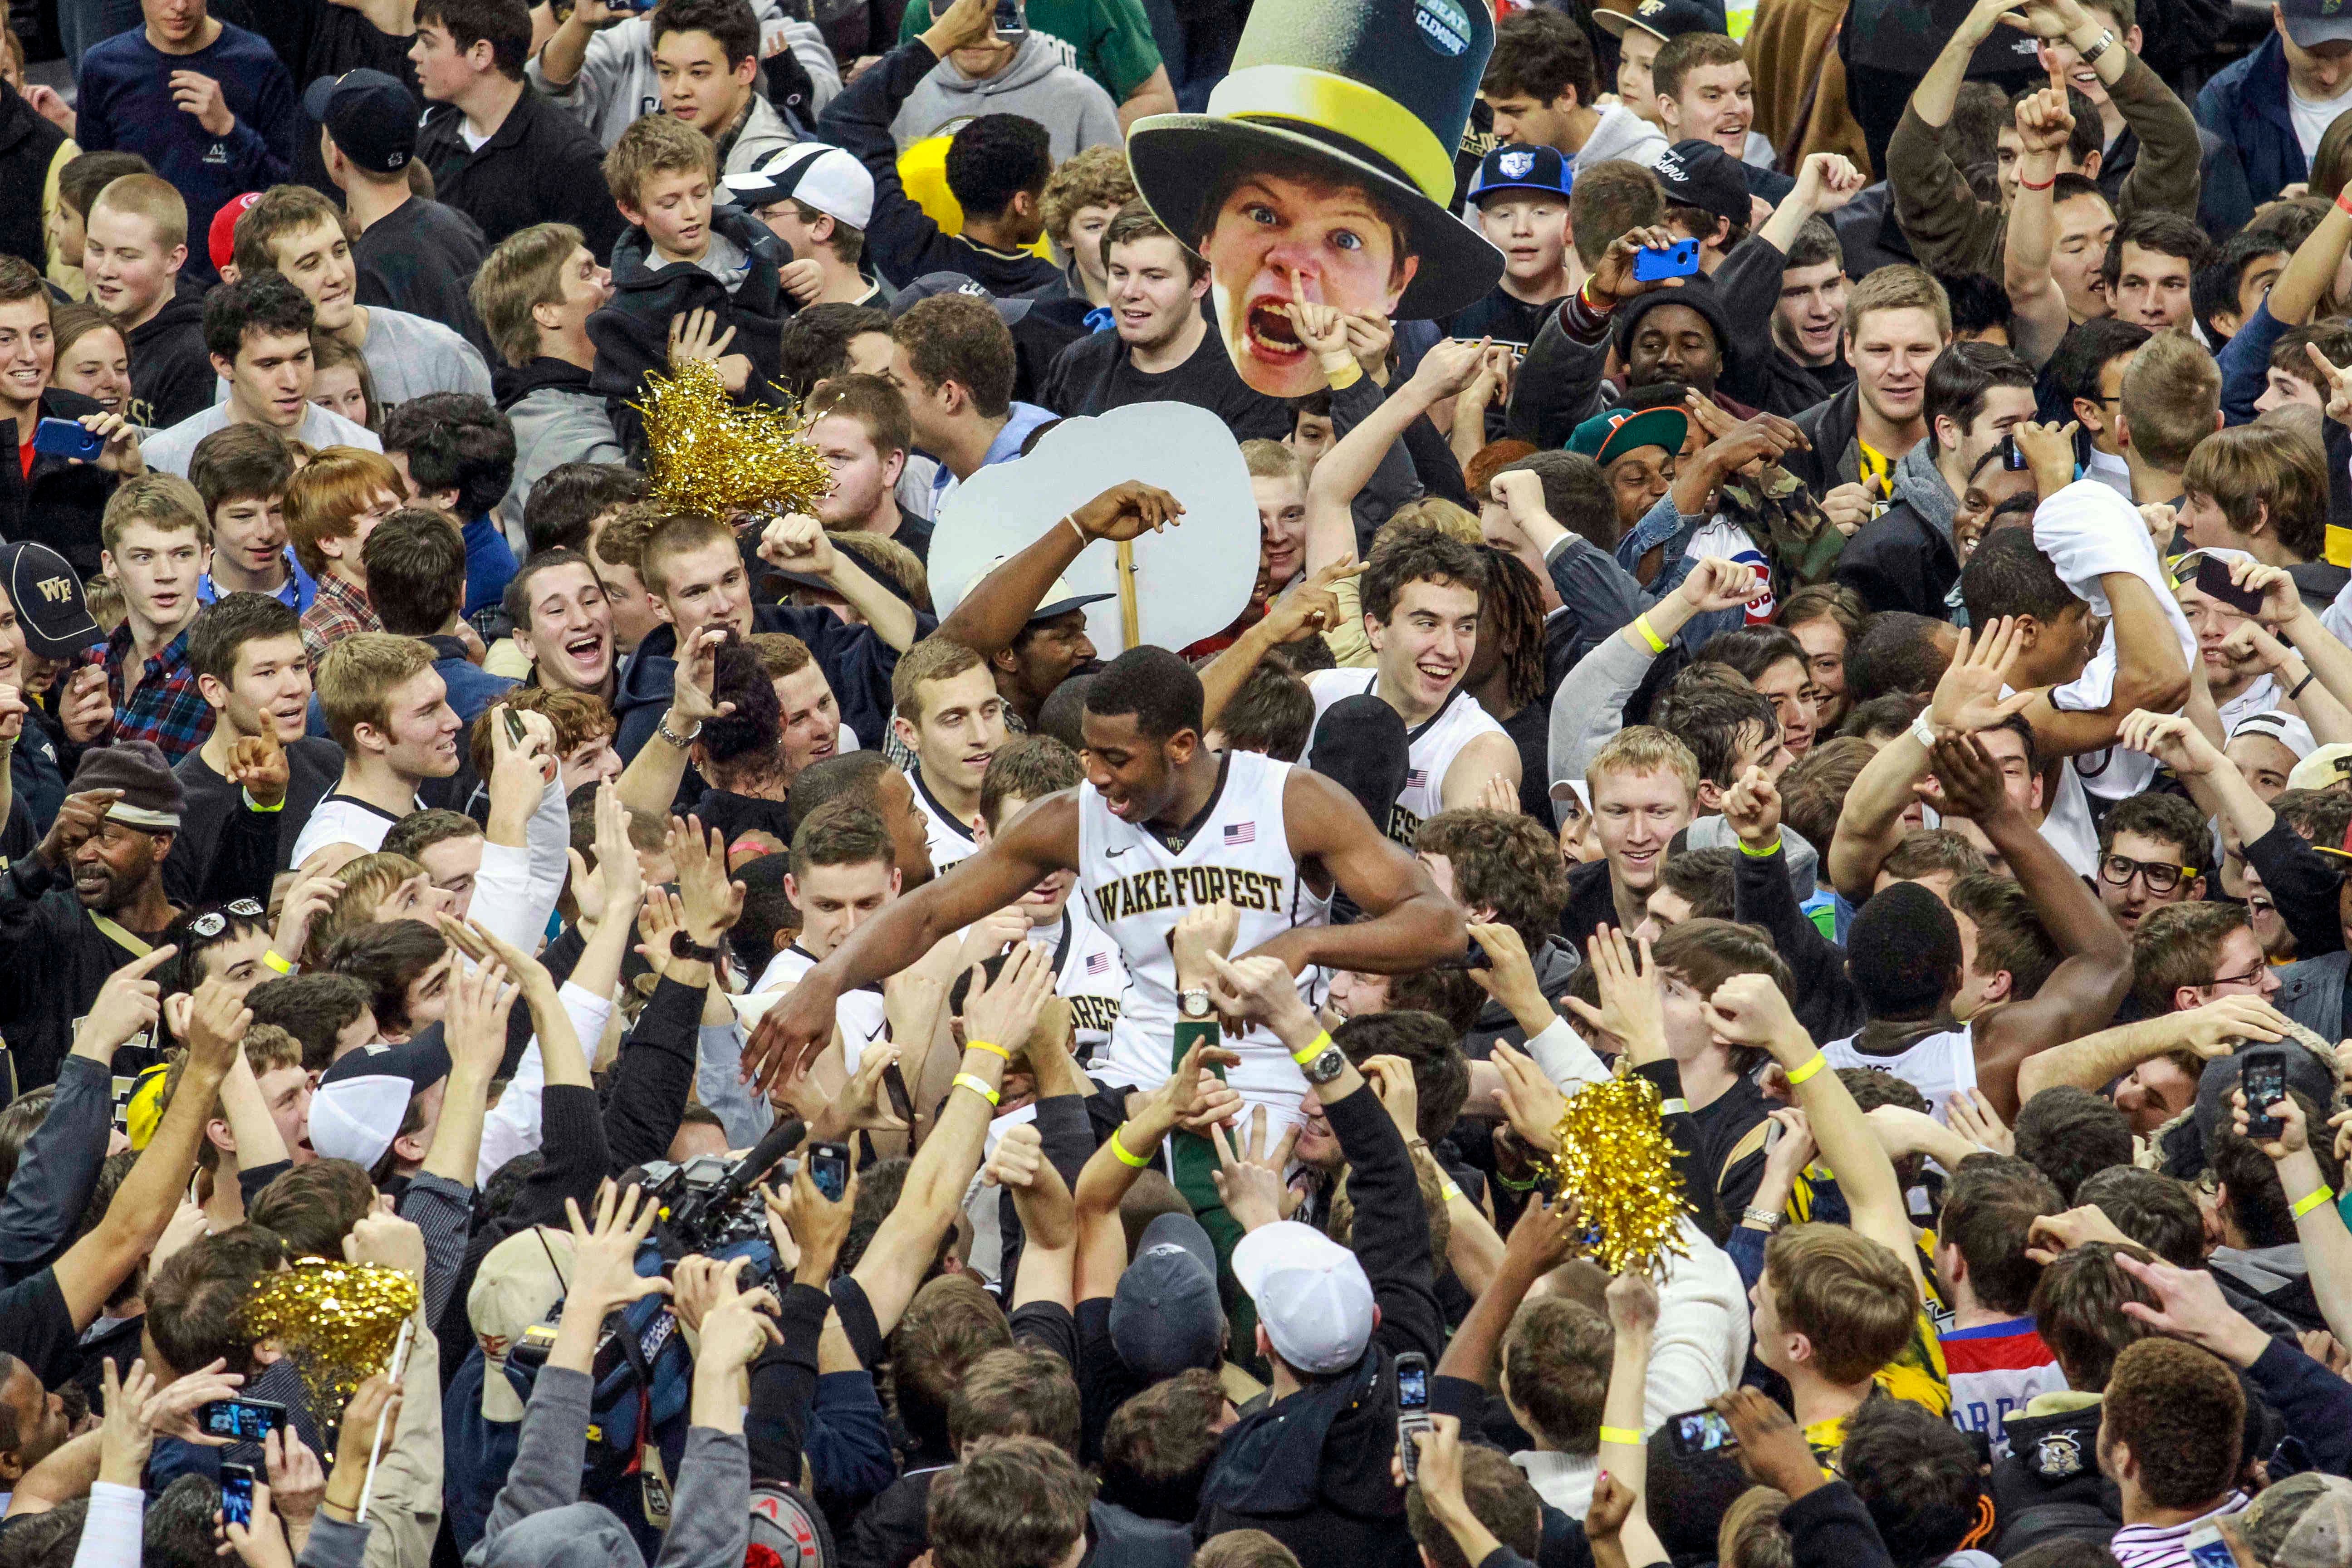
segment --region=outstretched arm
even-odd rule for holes
[[[2236,1041],[2272,1043],[2284,1037],[2286,1020],[2263,999],[2232,994],[2197,1007],[2104,1030],[2033,1053],[2020,1064],[2016,1079],[2016,1096],[2021,1105],[2049,1087],[2072,1086],[2096,1092],[2145,1062],[2183,1048],[2207,1060],[2230,1054]]]
[[[2071,324],[2070,311],[2052,275],[2051,261],[2055,241],[2054,186],[2059,153],[2070,137],[2074,123],[2064,90],[2055,83],[2020,100],[2014,119],[2022,145],[2019,155],[2016,193],[2011,207],[2005,246],[2003,283],[2011,303],[2014,321],[2023,328],[2022,356],[2034,364],[2045,360]]]
[[[1184,510],[1170,493],[1135,480],[1111,488],[1047,526],[1033,543],[1005,560],[968,593],[940,625],[938,635],[970,647],[984,659],[1013,644],[1054,583],[1092,542],[1125,542],[1180,522]]]
[[[1357,495],[1372,478],[1386,453],[1413,422],[1441,401],[1454,396],[1476,374],[1486,346],[1485,341],[1444,340],[1429,349],[1410,382],[1393,391],[1317,462],[1308,488],[1305,567],[1312,574],[1354,552],[1357,542],[1351,508]],[[1330,310],[1330,307],[1294,307],[1304,311]],[[1344,331],[1344,318],[1331,326],[1334,333]],[[1310,328],[1302,321],[1301,335],[1306,336]]]
[[[1466,932],[1462,908],[1438,889],[1426,869],[1402,847],[1378,833],[1353,795],[1328,779],[1295,767],[1285,781],[1284,813],[1292,852],[1299,860],[1318,859],[1359,908],[1373,918],[1345,926],[1292,927],[1254,951],[1280,957],[1296,975],[1310,964],[1377,973],[1411,973],[1465,951]]]

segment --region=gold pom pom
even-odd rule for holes
[[[1682,1179],[1673,1165],[1674,1147],[1662,1128],[1658,1091],[1648,1079],[1631,1074],[1580,1087],[1568,1094],[1557,1129],[1559,1152],[1552,1163],[1562,1195],[1577,1199],[1583,1222],[1599,1235],[1593,1256],[1612,1273],[1654,1271],[1668,1252],[1688,1255],[1680,1229],[1685,1207]]]
[[[332,1262],[313,1258],[264,1279],[246,1306],[247,1325],[253,1340],[272,1339],[297,1363],[322,1426],[332,1427],[343,1405],[362,1380],[387,1368],[404,1321],[416,1310],[422,1296],[419,1282],[404,1270],[375,1265]]]
[[[647,373],[646,402],[632,405],[645,418],[654,500],[666,509],[730,521],[744,514],[812,513],[832,486],[831,471],[804,436],[805,423],[798,410],[781,410],[762,404],[737,405],[728,395],[714,363],[688,361],[671,374]]]

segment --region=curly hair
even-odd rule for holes
[[[2245,1394],[2236,1372],[2211,1352],[2181,1341],[2152,1337],[2126,1347],[2115,1359],[2102,1401],[2101,1447],[2127,1446],[2138,1468],[2140,1489],[2152,1505],[2175,1510],[2209,1507],[2229,1491],[2237,1473],[2245,1416]]]
[[[1533,955],[1541,948],[1556,926],[1568,898],[1568,878],[1554,841],[1539,824],[1523,815],[1475,808],[1457,808],[1435,814],[1422,824],[1414,841],[1418,852],[1446,857],[1452,868],[1455,897],[1465,908],[1491,908],[1497,922],[1513,928]]]
[[[1482,595],[1487,585],[1487,568],[1477,549],[1431,528],[1400,529],[1375,548],[1360,583],[1362,609],[1375,621],[1384,625],[1392,618],[1399,597],[1405,587],[1415,582],[1431,581],[1462,586]]]

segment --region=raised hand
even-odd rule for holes
[[[2303,1110],[2292,1096],[2284,1095],[2268,1106],[2250,1109],[2243,1087],[2231,1091],[2232,1128],[2239,1137],[2250,1137],[2251,1116],[2255,1110],[2279,1121],[2282,1130],[2277,1137],[2258,1142],[2257,1147],[2274,1163],[2309,1148],[2308,1127]]]
[[[1745,846],[1762,852],[1780,839],[1782,806],[1776,786],[1759,765],[1750,765],[1723,798],[1723,815]]]
[[[712,946],[740,920],[746,891],[744,884],[730,879],[724,837],[714,829],[706,834],[698,816],[673,817],[667,847],[677,870],[678,889],[689,938],[698,945]]]
[[[2003,1155],[2014,1154],[2014,1140],[2011,1130],[1980,1090],[1973,1087],[1965,1091],[1956,1091],[1946,1099],[1947,1121],[1951,1130],[1980,1147]]]
[[[1588,939],[1588,952],[1599,981],[1601,1002],[1598,1008],[1573,996],[1562,1001],[1586,1025],[1620,1041],[1636,1064],[1654,1059],[1665,1050],[1662,981],[1646,938],[1638,943],[1639,963],[1622,929],[1605,927]]]
[[[1428,395],[1433,400],[1459,394],[1487,368],[1492,339],[1467,340],[1443,338],[1425,353],[1407,385]]]
[[[1972,732],[1995,726],[2030,703],[2035,694],[2028,689],[2003,699],[2000,694],[2022,650],[2022,630],[2015,621],[2003,616],[1979,631],[1963,627],[1952,660],[1935,688],[1928,712],[1933,728]]]
[[[34,853],[52,870],[62,870],[72,853],[101,830],[109,813],[121,797],[121,790],[100,789],[68,795],[46,836]]]
[[[1279,644],[1298,643],[1336,625],[1339,619],[1338,599],[1330,585],[1338,581],[1360,575],[1366,566],[1349,554],[1324,566],[1272,605],[1265,617],[1265,633]]]
[[[1217,1008],[1230,1016],[1265,1023],[1286,1015],[1294,1008],[1304,1010],[1305,1005],[1297,995],[1295,978],[1283,960],[1266,953],[1229,962],[1213,950],[1205,955],[1210,970],[1210,988]]]
[[[2339,423],[2352,425],[2352,368],[2338,367],[2332,363],[2315,343],[2305,344],[2306,353],[2314,367],[2319,372],[2327,394],[2325,412],[2327,417]]]
[[[1220,1164],[1212,1175],[1217,1191],[1230,1215],[1247,1232],[1291,1216],[1303,1198],[1287,1187],[1283,1177],[1299,1133],[1299,1125],[1293,1123],[1272,1149],[1268,1149],[1267,1114],[1263,1105],[1252,1112],[1250,1131],[1244,1147],[1238,1154],[1221,1126],[1212,1125],[1209,1131]]]
[[[175,944],[158,947],[109,975],[75,1033],[74,1049],[110,1061],[115,1049],[154,1026],[160,1016],[161,985],[152,977],[155,969],[176,955]]]
[[[2291,1026],[2289,1020],[2267,1001],[2252,995],[2225,995],[2176,1016],[2176,1021],[2186,1026],[2185,1046],[2207,1062],[2232,1055],[2240,1042],[2274,1043],[2284,1037]]]
[[[835,569],[839,557],[820,521],[803,513],[789,513],[770,523],[763,531],[756,552],[761,559],[784,572],[828,578]]]
[[[1761,574],[1754,569],[1713,556],[1702,559],[1676,589],[1696,614],[1723,611],[1745,605],[1765,592],[1766,584]]]
[[[2039,89],[2019,99],[2014,118],[2025,156],[2052,156],[2064,150],[2075,123],[2063,86],[2054,85]]]
[[[112,723],[114,713],[106,671],[100,666],[87,666],[74,671],[67,679],[59,702],[59,721],[68,739],[78,745],[87,745],[97,740]]]
[[[2126,715],[2118,730],[2117,743],[2126,749],[2147,754],[2183,779],[2210,775],[2220,768],[2231,766],[2223,754],[2184,715],[2155,713],[2145,710],[2137,710]]]
[[[1307,300],[1301,277],[1294,271],[1291,278],[1292,298],[1284,307],[1300,341],[1329,373],[1342,356],[1353,360],[1348,342],[1348,317],[1339,307]]]
[[[963,1013],[965,1039],[989,1042],[1017,1055],[1034,1028],[1047,997],[1052,994],[1055,977],[1050,956],[1031,943],[1016,943],[992,984],[987,982],[984,972],[975,966]]]
[[[1069,512],[1070,521],[1087,539],[1125,542],[1179,523],[1186,510],[1170,492],[1138,480],[1128,480],[1111,487]]]
[[[252,1013],[245,1005],[241,993],[224,979],[215,977],[201,984],[194,994],[194,1005],[185,1032],[190,1062],[214,1064],[224,1073],[237,1052],[253,1020]]]
[[[1502,1080],[1501,1098],[1510,1130],[1528,1149],[1548,1155],[1559,1150],[1558,1125],[1565,1106],[1565,1098],[1528,1057],[1497,1041],[1490,1057]]]
[[[1867,178],[1848,158],[1836,153],[1818,153],[1806,155],[1799,173],[1797,185],[1790,196],[1816,214],[1833,212],[1849,204],[1869,183]]]
[[[1940,737],[1930,754],[1947,813],[1968,818],[1980,826],[2019,808],[2007,793],[2000,766],[1977,733]]]
[[[1602,299],[1621,301],[1664,288],[1680,287],[1685,279],[1677,278],[1643,281],[1634,276],[1635,257],[1643,249],[1665,249],[1677,243],[1677,236],[1663,226],[1632,229],[1611,243],[1591,275],[1590,285],[1593,294]]]
[[[290,763],[272,724],[267,722],[257,734],[239,737],[232,748],[228,768],[229,781],[239,785],[257,805],[265,810],[275,809],[283,804],[290,781]]]
[[[1583,1234],[1579,1203],[1571,1194],[1549,1199],[1539,1190],[1529,1195],[1529,1202],[1511,1231],[1505,1248],[1506,1263],[1518,1266],[1528,1279],[1538,1278],[1581,1252]]]
[[[2073,481],[2074,468],[2074,440],[2078,428],[2076,422],[2042,424],[2032,421],[2020,421],[2011,433],[2034,478],[2040,495],[2046,499]]]
[[[1710,1027],[1716,1034],[1734,1043],[1764,1048],[1785,1068],[1801,1065],[1814,1050],[1813,1041],[1794,1017],[1785,995],[1770,976],[1751,973],[1732,976],[1718,986],[1706,1004]]]
[[[576,1199],[565,1199],[566,1215],[574,1240],[573,1268],[567,1292],[567,1315],[573,1309],[593,1312],[598,1321],[613,1310],[652,1294],[668,1294],[670,1283],[657,1276],[640,1276],[634,1266],[637,1250],[657,1216],[658,1209],[636,1186],[622,1188],[608,1180],[602,1184],[596,1201],[596,1216],[593,1225],[584,1219]]]

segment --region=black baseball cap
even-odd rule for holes
[[[1595,8],[1593,21],[1611,35],[1622,37],[1629,27],[1644,31],[1662,40],[1691,33],[1727,34],[1726,20],[1720,10],[1699,0],[1640,0],[1628,11]]]
[[[1030,310],[1034,302],[1028,298],[1006,298],[996,295],[981,283],[960,272],[938,271],[919,276],[893,298],[887,310],[894,321],[923,299],[944,293],[960,293],[989,303],[1009,329],[1019,323]]]
[[[1511,190],[1530,190],[1568,197],[1572,188],[1572,169],[1566,156],[1551,146],[1514,143],[1496,147],[1485,156],[1467,195],[1474,204],[1491,195]]]
[[[1692,206],[1746,225],[1754,213],[1748,184],[1739,164],[1719,145],[1710,141],[1694,139],[1677,142],[1662,155],[1653,170],[1668,202]]]
[[[379,174],[394,174],[404,168],[415,150],[420,108],[415,97],[399,79],[380,71],[362,68],[311,82],[301,100],[307,115],[326,128],[340,151],[357,166]]]
[[[65,659],[105,640],[105,635],[89,611],[81,581],[63,555],[39,543],[0,543],[0,584],[16,612],[29,651],[45,659]]]

